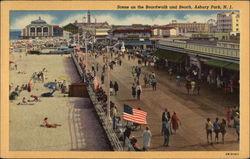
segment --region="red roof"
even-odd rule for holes
[[[57,25],[53,25],[53,28],[61,28]]]

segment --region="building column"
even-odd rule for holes
[[[37,27],[35,27],[35,36],[37,36]]]
[[[197,65],[199,69],[198,76],[199,79],[201,79],[201,71],[202,73],[201,63],[199,57],[195,58],[197,59]]]
[[[41,27],[41,32],[42,30],[41,34],[42,32],[42,38],[43,36],[43,27]]]
[[[28,35],[26,36],[30,36],[31,34],[31,30],[29,26],[28,29]]]

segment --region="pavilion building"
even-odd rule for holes
[[[22,31],[21,35],[23,39],[36,38],[41,38],[45,37],[43,38],[52,37],[53,35],[53,25],[46,24],[48,23],[40,18],[42,17],[39,17],[39,19],[32,21],[31,20],[31,24],[27,25]]]

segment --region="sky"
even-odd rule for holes
[[[190,11],[180,10],[176,11],[164,10],[150,10],[144,11],[140,10],[131,11],[109,10],[90,10],[91,16],[91,21],[94,22],[96,18],[98,22],[103,22],[107,21],[111,25],[129,25],[133,24],[164,25],[169,24],[172,20],[176,20],[179,22],[206,22],[210,19],[216,19],[216,14],[222,12],[226,11],[203,11],[205,10],[199,11]],[[75,21],[82,22],[84,16],[87,17],[87,10],[56,10],[58,11],[52,10],[45,11],[10,11],[10,29],[22,29],[32,21],[38,19],[39,16],[49,24],[54,25],[64,26],[70,23],[74,23]]]

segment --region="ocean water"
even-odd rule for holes
[[[21,35],[21,30],[10,30],[10,40],[18,40],[22,38],[18,37]]]

